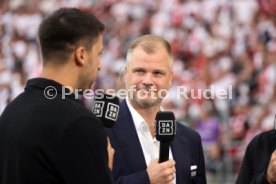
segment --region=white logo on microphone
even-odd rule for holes
[[[102,117],[104,104],[106,102],[101,101],[97,101],[94,103],[93,110],[92,111],[95,116],[98,117]]]
[[[106,119],[109,119],[115,121],[117,120],[117,118],[119,110],[119,106],[115,104],[111,103],[108,103],[107,106],[107,110],[105,116]]]
[[[159,135],[173,135],[174,133],[174,121],[170,120],[160,120],[159,122],[158,120],[159,126]]]

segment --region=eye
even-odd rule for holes
[[[160,71],[156,71],[152,74],[154,74],[154,76],[164,76],[164,73]]]

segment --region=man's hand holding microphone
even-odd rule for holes
[[[147,169],[151,184],[171,184],[173,181],[175,177],[175,171],[176,173],[175,165],[175,161],[171,159],[169,159],[170,145],[170,144],[173,140],[176,132],[176,124],[174,115],[172,112],[162,111],[163,112],[158,112],[155,119],[155,135],[157,140],[160,141],[159,160],[152,160],[149,165]]]
[[[176,131],[176,124],[174,114],[171,112],[162,111],[164,112],[158,112],[156,116],[155,123],[155,135],[157,140],[160,141],[159,159],[152,160],[147,168],[147,173],[148,173],[151,184],[170,184],[174,181],[176,171],[175,166],[175,160],[169,159],[170,143],[174,138]],[[119,110],[119,101],[118,97],[105,94],[101,94],[96,97],[92,110],[92,112],[99,118],[100,118],[103,124],[107,128],[112,128],[118,116]],[[108,138],[108,144],[107,148],[109,160],[109,167],[112,171],[113,159],[115,152],[111,145],[111,144]]]

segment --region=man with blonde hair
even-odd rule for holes
[[[109,136],[111,143],[115,150],[113,166],[113,175],[117,184],[167,184],[171,183],[184,184],[194,183],[201,184],[206,184],[205,171],[205,167],[200,135],[191,129],[178,123],[175,139],[171,142],[170,157],[168,161],[162,163],[158,163],[159,148],[160,144],[156,139],[154,133],[154,128],[155,116],[160,109],[162,100],[165,95],[165,91],[169,89],[173,78],[172,67],[173,59],[170,44],[161,37],[152,35],[146,35],[138,38],[132,43],[127,53],[127,61],[124,75],[125,85],[129,93],[128,98],[121,103],[118,118],[113,128],[109,130]]]

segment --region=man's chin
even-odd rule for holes
[[[159,99],[154,99],[147,97],[149,98],[136,98],[133,100],[137,102],[136,103],[140,106],[145,108],[146,107],[150,107],[155,106],[159,104],[160,104],[161,100]]]

